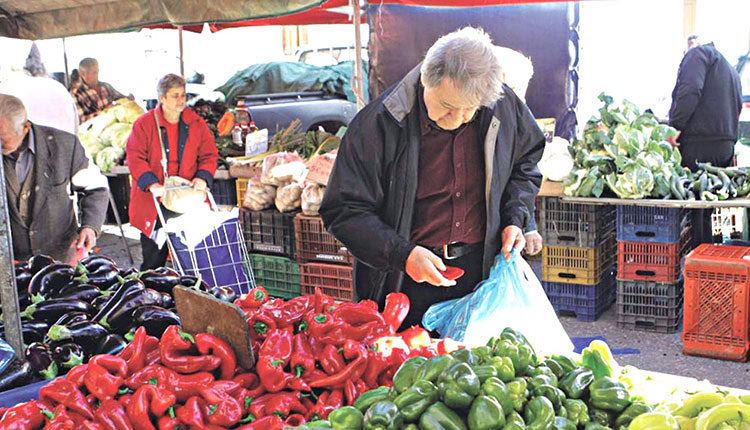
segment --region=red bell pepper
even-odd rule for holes
[[[276,330],[271,332],[261,346],[258,356],[258,361],[256,365],[256,369],[262,385],[269,392],[277,392],[287,388],[298,390],[308,391],[310,387],[300,379],[284,371],[291,358],[292,350],[292,334],[290,330]]]
[[[56,406],[60,404],[64,406],[71,411],[79,414],[88,419],[94,419],[94,412],[87,402],[85,397],[82,392],[69,381],[63,378],[58,378],[41,388],[39,394],[40,401]]]
[[[314,408],[310,409],[306,415],[306,420],[311,421],[322,419],[327,419],[330,412],[343,406],[344,400],[344,396],[341,389],[335,389],[330,391],[325,391],[319,396]]]
[[[410,349],[417,349],[431,345],[432,341],[429,333],[423,328],[415,325],[403,331],[399,334]]]
[[[175,394],[179,402],[183,402],[193,396],[197,396],[200,390],[214,382],[215,378],[211,373],[203,372],[187,375],[183,375],[159,365],[149,365],[130,377],[125,383],[130,389],[136,389],[144,384],[155,383],[158,387],[163,388]]]
[[[162,336],[160,344],[160,356],[163,365],[170,369],[183,374],[189,374],[204,371],[212,371],[221,365],[221,359],[213,355],[202,355],[196,356],[191,354],[193,350],[195,339],[190,334],[183,332],[176,326],[169,326]]]
[[[247,294],[242,296],[234,301],[234,304],[238,306],[244,310],[249,310],[256,309],[268,301],[269,297],[267,292],[264,287],[259,286],[252,289]]]
[[[284,312],[285,320],[290,324],[297,324],[306,313],[314,309],[315,301],[315,297],[308,295],[306,296],[299,296],[285,302],[282,307],[282,311]]]
[[[228,394],[216,388],[207,387],[200,390],[200,395],[205,401],[209,409],[208,415],[203,417],[211,424],[224,427],[230,427],[236,424],[242,417],[242,406],[232,397]]]
[[[388,359],[380,354],[370,354],[365,372],[362,377],[362,378],[367,385],[374,388],[378,387],[378,376],[386,370],[388,363]]]
[[[337,308],[329,313],[335,320],[343,321],[351,325],[356,326],[371,322],[376,321],[382,324],[386,324],[383,316],[378,311],[376,304],[374,308],[366,303],[367,301],[364,302],[352,303],[341,303],[335,306]]]
[[[31,401],[16,405],[8,409],[2,416],[2,420],[0,420],[0,428],[7,430],[36,430],[41,429],[45,422],[41,404],[39,402]]]
[[[104,400],[95,413],[95,422],[100,425],[103,430],[133,430],[133,426],[131,423],[121,402],[114,400]]]
[[[299,414],[290,414],[284,421],[284,426],[292,427],[295,428],[305,424],[306,421],[303,415]]]
[[[256,420],[250,423],[237,428],[236,430],[280,430],[284,427],[284,423],[282,419],[275,415],[271,415]]]
[[[250,405],[249,411],[257,418],[275,414],[285,417],[289,416],[293,412],[302,414],[306,414],[308,410],[301,402],[298,392],[281,392],[279,393],[272,393],[266,394],[257,399],[253,400]]]
[[[181,428],[181,424],[182,424],[178,418],[166,415],[158,419],[157,424],[157,430],[174,430],[179,427]]]
[[[277,329],[278,325],[276,320],[269,312],[269,311],[263,308],[257,308],[259,309],[254,309],[247,313],[248,318],[247,323],[251,339],[261,340],[265,339],[269,332]]]
[[[392,333],[396,333],[410,311],[410,302],[408,297],[406,294],[399,292],[394,292],[387,295],[385,301],[385,306],[383,312],[383,316],[386,323],[390,328]]]
[[[315,357],[308,336],[300,333],[295,335],[293,339],[293,348],[290,363],[290,368],[298,378],[307,372],[315,369]]]
[[[354,340],[360,342],[378,337],[388,332],[388,327],[384,322],[373,320],[360,325],[354,326],[340,319],[334,319],[332,315],[319,314],[308,320],[310,336],[321,342],[332,344],[338,346],[342,346],[346,340]]]
[[[109,355],[96,355],[88,363],[89,367],[84,377],[84,384],[91,394],[101,401],[114,398],[117,394],[120,388],[124,383],[124,377],[127,375],[128,369],[127,363],[120,357]]]
[[[335,300],[331,297],[323,293],[321,287],[316,287],[315,292],[315,313],[318,314],[322,313],[328,310],[331,306],[335,305]]]
[[[220,362],[221,379],[229,379],[234,375],[236,368],[236,357],[233,349],[227,342],[212,334],[206,333],[200,333],[195,336],[195,344],[198,348],[198,352],[204,356],[214,356],[219,358]]]
[[[331,344],[325,344],[320,352],[317,356],[323,370],[330,375],[338,373],[344,368],[345,364],[343,357],[336,346]]]
[[[48,424],[44,426],[44,430],[75,430],[77,427],[75,422],[71,416],[68,413],[64,405],[58,405],[55,409],[50,420]]]
[[[162,416],[176,403],[176,399],[175,395],[167,390],[160,388],[155,385],[147,384],[137,389],[126,409],[127,415],[133,425],[134,430],[155,430],[155,427],[151,421],[151,414],[158,419]]]
[[[158,353],[159,347],[159,340],[155,337],[147,335],[145,327],[141,326],[136,331],[133,340],[120,352],[119,356],[127,362],[129,375],[137,372],[147,365],[152,364],[153,358],[156,355],[154,351]]]
[[[342,387],[347,379],[358,379],[363,375],[367,367],[368,355],[367,349],[361,344],[352,340],[347,340],[343,347],[344,357],[349,361],[344,369],[337,373],[321,379],[310,381],[310,387],[328,387],[335,388]]]
[[[204,399],[198,396],[193,396],[188,399],[183,406],[176,409],[176,417],[184,424],[192,427],[203,428],[205,423],[204,414],[204,410],[207,414],[208,410]]]
[[[85,375],[88,371],[88,364],[81,364],[76,366],[69,370],[65,378],[72,383],[75,387],[80,388],[84,386],[84,379]]]

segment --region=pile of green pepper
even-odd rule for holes
[[[329,420],[309,423],[305,427],[359,430],[556,430],[625,430],[634,418],[651,410],[647,405],[631,401],[627,388],[612,378],[608,363],[599,351],[591,350],[586,353],[588,368],[565,356],[538,357],[525,336],[507,327],[499,337],[494,337],[484,346],[457,350],[449,354],[431,358],[415,357],[406,360],[393,377],[393,387],[382,387],[363,393],[352,406],[331,413]]]

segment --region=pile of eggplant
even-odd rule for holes
[[[74,267],[60,263],[47,256],[39,255],[15,266],[24,342],[27,346],[23,372],[6,381],[0,373],[0,391],[16,387],[38,378],[50,379],[66,373],[70,368],[87,361],[89,357],[98,354],[116,354],[124,348],[137,327],[144,326],[148,334],[160,338],[167,326],[182,324],[174,308],[172,290],[177,285],[192,287],[211,294],[223,300],[233,301],[235,297],[232,288],[219,288],[209,289],[207,284],[194,276],[181,276],[175,271],[166,267],[140,272],[133,268],[122,270],[108,257],[93,255],[82,260]],[[4,327],[0,326],[0,337],[4,337]]]

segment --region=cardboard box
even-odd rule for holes
[[[563,196],[563,182],[556,182],[544,179],[542,183],[539,191],[538,196],[546,197]]]

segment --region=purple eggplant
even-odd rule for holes
[[[88,272],[95,271],[98,267],[105,266],[116,266],[116,262],[111,258],[106,256],[98,255],[91,255],[81,259],[78,263],[84,266]]]
[[[16,267],[15,273],[16,283],[17,289],[20,295],[22,291],[28,294],[28,286],[32,277],[33,277],[32,273],[26,268],[20,270]]]
[[[109,328],[114,332],[120,334],[126,333],[131,321],[132,311],[139,307],[147,305],[159,305],[163,299],[160,292],[149,288],[143,290],[133,292],[125,296],[121,302],[116,305],[114,311],[106,318],[99,322]]]
[[[150,288],[160,292],[172,293],[174,286],[179,284],[180,280],[180,275],[173,271],[167,272],[156,269],[154,270],[149,270],[141,273],[139,279],[145,284],[147,288]]]
[[[94,299],[102,294],[102,292],[98,286],[90,284],[80,284],[76,285],[69,285],[62,289],[55,298],[60,299],[76,299],[90,302]]]
[[[128,280],[119,287],[111,297],[106,304],[104,304],[94,317],[93,321],[100,322],[107,319],[115,310],[115,308],[125,296],[135,291],[143,290],[147,287],[139,280]]]
[[[167,327],[171,325],[181,325],[181,321],[178,315],[173,312],[158,306],[141,306],[132,312],[131,326],[126,331],[141,326],[145,327],[148,334],[160,338]]]
[[[31,257],[28,261],[28,266],[29,270],[33,276],[34,275],[43,269],[51,265],[55,264],[55,260],[51,257],[43,254],[39,254]]]
[[[98,313],[102,308],[110,299],[111,297],[108,295],[100,295],[92,300],[91,303],[90,303],[94,311]]]
[[[0,339],[0,374],[2,374],[7,367],[12,363],[15,358],[15,352],[11,346],[3,339]]]
[[[29,282],[28,291],[30,297],[33,302],[41,301],[45,298],[54,296],[58,291],[70,283],[74,279],[75,271],[73,267],[63,264],[53,264],[44,268],[35,274]]]
[[[127,345],[127,343],[123,337],[117,334],[110,333],[101,340],[97,346],[96,350],[96,354],[107,354],[116,355],[120,353]]]
[[[79,345],[88,353],[94,353],[99,343],[108,333],[107,329],[95,322],[89,321],[79,321],[65,325],[54,325],[48,330],[47,337],[53,342],[63,342],[68,341],[73,342]]]
[[[28,344],[39,341],[42,341],[49,327],[48,324],[41,321],[22,321],[22,336],[25,344]],[[4,338],[5,334],[4,330],[4,326],[0,326],[0,337]]]
[[[162,299],[160,304],[158,305],[160,306],[167,309],[175,307],[175,304],[174,299],[171,294],[167,293],[161,293],[161,295]]]
[[[137,276],[139,273],[138,269],[134,267],[129,267],[131,268],[124,269],[120,269],[118,273],[120,277],[121,277],[125,279],[131,279]]]
[[[179,285],[183,285],[181,286],[196,288],[201,291],[208,292],[210,288],[206,282],[201,279],[199,284],[198,282],[199,280],[196,276],[188,275],[180,277]]]
[[[103,289],[106,289],[116,284],[119,278],[119,270],[115,264],[105,259],[102,263],[95,266],[95,270],[89,269],[84,269],[81,278],[86,280],[87,283],[95,285]]]
[[[31,365],[29,362],[22,360],[16,360],[1,374],[0,375],[0,391],[4,391],[25,385],[29,383],[33,377],[33,370]]]
[[[38,303],[32,304],[25,308],[21,315],[22,318],[38,320],[43,321],[50,324],[58,320],[60,317],[69,312],[78,312],[91,313],[93,308],[85,301],[73,299],[50,299]]]
[[[86,358],[86,354],[81,346],[75,343],[70,342],[55,347],[52,351],[53,358],[57,364],[59,370],[62,369],[70,369],[82,363]],[[59,372],[64,374],[68,371],[66,370]]]
[[[226,286],[220,287],[212,287],[209,291],[214,297],[225,302],[233,303],[237,296],[236,292],[230,287]]]
[[[80,321],[86,321],[90,319],[90,315],[86,313],[82,312],[71,312],[64,315],[57,320],[53,325],[65,325]]]
[[[25,353],[26,360],[31,364],[33,371],[41,376],[45,379],[54,379],[58,374],[57,365],[53,359],[51,350],[47,344],[40,342],[34,342],[27,347]]]

